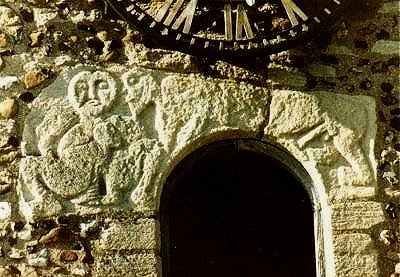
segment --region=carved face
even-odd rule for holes
[[[78,113],[87,116],[96,116],[107,110],[111,105],[116,96],[116,89],[117,91],[116,83],[112,76],[108,72],[95,71],[97,72],[82,71],[73,77],[70,82],[68,89],[68,97],[71,104]]]
[[[126,89],[126,100],[128,103],[131,102],[137,103],[142,102],[146,103],[146,102],[150,101],[154,93],[160,90],[159,86],[157,82],[153,77],[149,75],[145,75],[135,72],[129,72],[122,75],[122,79],[124,86],[125,91]]]

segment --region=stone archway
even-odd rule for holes
[[[298,162],[284,151],[276,147],[256,140],[226,140],[212,143],[194,151],[179,163],[168,178],[162,194],[160,210],[163,269],[163,276],[277,276],[316,276],[316,265],[315,250],[319,246],[314,242],[319,240],[318,235],[314,233],[315,218],[313,208],[317,201],[312,191],[311,179]]]

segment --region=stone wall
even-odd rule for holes
[[[160,276],[160,235],[157,213],[162,186],[174,166],[186,155],[202,145],[219,139],[239,137],[255,138],[284,146],[301,163],[313,179],[315,192],[320,208],[327,276],[396,276],[400,274],[400,239],[398,215],[400,195],[400,161],[399,2],[362,1],[362,13],[347,16],[332,35],[322,34],[311,44],[268,57],[261,57],[249,66],[239,61],[235,64],[162,50],[146,48],[139,33],[120,21],[103,6],[102,1],[18,1],[0,1],[0,276]]]

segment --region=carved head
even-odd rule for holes
[[[159,85],[157,81],[154,77],[149,74],[142,73],[136,71],[131,71],[126,73],[122,76],[122,80],[124,87],[125,92],[126,90],[126,102],[145,103],[149,102],[153,98],[155,93],[160,91]]]
[[[115,80],[109,73],[100,71],[91,72],[87,71],[82,71],[73,77],[70,82],[68,88],[68,99],[75,110],[81,115],[92,117],[97,116],[106,111],[112,104],[116,97],[117,89],[117,85]]]

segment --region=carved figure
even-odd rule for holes
[[[321,97],[314,95],[292,92],[283,91],[272,98],[270,116],[267,132],[268,133],[279,138],[285,138],[294,140],[299,150],[304,152],[309,145],[316,141],[332,142],[335,148],[351,167],[353,177],[350,185],[368,185],[371,181],[375,179],[374,175],[367,152],[366,146],[369,147],[366,138],[368,135],[369,112],[365,109],[366,103],[356,103],[358,100],[343,99],[338,96],[333,99],[325,96]]]
[[[67,96],[69,103],[80,118],[65,116],[57,114],[58,108],[52,109],[37,127],[36,132],[39,139],[38,146],[41,157],[26,157],[21,164],[21,178],[25,194],[30,194],[29,204],[33,214],[41,214],[45,213],[56,214],[61,210],[63,200],[71,200],[71,203],[96,206],[100,204],[100,190],[99,185],[102,184],[105,164],[114,150],[122,146],[122,138],[120,132],[114,125],[112,117],[103,119],[102,115],[111,107],[116,96],[117,89],[115,80],[108,73],[97,71],[93,72],[83,71],[73,77],[69,83]],[[48,207],[54,207],[53,211]]]
[[[135,165],[137,186],[131,196],[131,200],[134,205],[143,207],[149,206],[149,202],[154,202],[157,173],[165,155],[165,145],[162,145],[164,124],[160,104],[155,102],[157,98],[156,94],[160,92],[159,82],[151,75],[142,76],[133,71],[125,73],[122,77],[126,97],[125,99],[128,105],[132,115],[131,119],[134,125],[143,131],[137,132],[143,135],[136,138],[130,145],[128,152],[130,157],[136,157],[135,161],[130,163]]]

